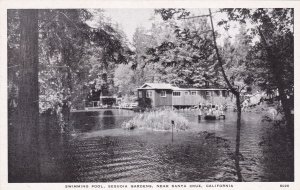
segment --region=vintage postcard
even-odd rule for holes
[[[299,178],[299,152],[296,151],[299,145],[299,131],[297,127],[297,96],[299,73],[299,45],[295,43],[299,38],[299,1],[293,1],[113,1],[17,1],[1,1],[1,47],[1,98],[0,189],[160,189],[194,189],[198,190],[213,189],[282,189],[293,190],[300,189]]]

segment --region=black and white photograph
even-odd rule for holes
[[[200,8],[172,7],[171,2],[168,7],[146,8],[56,8],[8,8],[6,14],[7,72],[7,100],[1,100],[7,104],[7,164],[7,183],[42,183],[99,184],[107,189],[107,183],[115,183],[122,187],[124,183],[136,184],[136,189],[144,183],[140,187],[156,189],[156,184],[164,183],[169,188],[173,182],[183,183],[182,187],[202,189],[201,183],[223,182],[279,182],[289,190],[289,182],[295,182],[294,83],[294,8],[254,8],[250,7],[232,8]],[[185,182],[194,182],[192,186]]]

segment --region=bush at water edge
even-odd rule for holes
[[[172,110],[159,110],[157,111],[147,112],[137,115],[133,118],[127,122],[122,123],[122,128],[131,129],[138,128],[142,128],[155,130],[160,131],[160,130],[167,131],[172,129],[172,124],[171,122],[173,119],[174,123],[173,130],[185,130],[189,128],[188,121],[185,117],[176,112]]]

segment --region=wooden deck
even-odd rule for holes
[[[133,107],[119,107],[113,106],[115,107],[86,107],[85,109],[79,110],[71,110],[71,112],[86,112],[93,111],[102,110],[117,109],[129,110],[133,110],[135,108]]]

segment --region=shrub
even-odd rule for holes
[[[137,115],[133,118],[127,122],[122,123],[122,128],[131,129],[138,128],[142,128],[155,130],[160,131],[165,131],[172,130],[172,124],[171,122],[173,119],[174,123],[173,130],[185,130],[189,128],[188,122],[186,118],[172,110],[161,110],[157,111],[145,112],[144,113]]]

